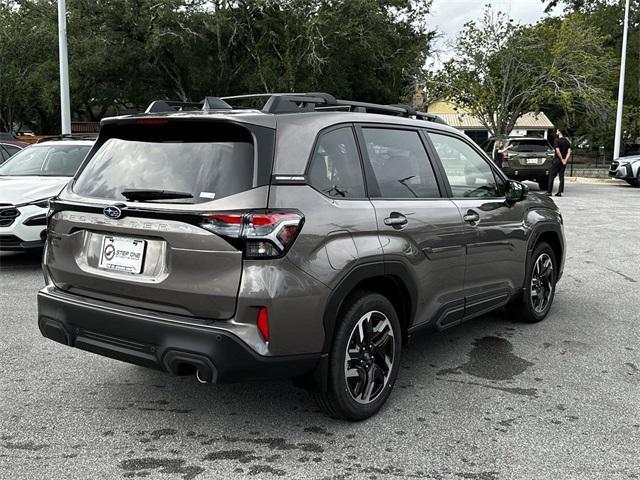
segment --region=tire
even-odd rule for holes
[[[557,272],[557,262],[553,250],[549,244],[541,242],[534,249],[527,272],[524,292],[515,300],[507,305],[507,313],[510,317],[523,322],[532,323],[538,322],[544,319],[550,311],[555,295]],[[551,266],[551,271],[547,270],[549,262]],[[544,274],[545,270],[549,274]]]
[[[537,183],[539,187],[540,191],[546,191],[548,187],[548,178],[544,178],[546,179],[541,179],[537,180]]]
[[[397,313],[389,300],[380,294],[365,291],[354,294],[344,308],[338,321],[334,339],[329,354],[329,375],[327,392],[313,392],[318,405],[331,417],[353,421],[363,420],[377,413],[390,395],[398,374],[401,351],[401,331]],[[347,353],[350,349],[349,359]]]

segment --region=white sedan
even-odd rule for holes
[[[57,195],[75,174],[94,142],[89,140],[80,140],[64,138],[52,140],[32,145],[17,153],[0,166],[0,251],[16,251],[43,247],[46,232],[46,219],[49,199]]]

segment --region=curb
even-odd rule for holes
[[[623,181],[625,180],[606,178],[602,178],[580,177],[573,177],[565,176],[565,182],[568,182],[584,184],[602,184],[619,185],[626,182]]]

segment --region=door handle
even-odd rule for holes
[[[408,220],[403,214],[396,212],[392,212],[389,217],[385,218],[384,221],[385,225],[396,227],[401,227],[407,224]]]
[[[463,216],[463,219],[465,222],[472,223],[478,222],[480,219],[480,217],[478,213],[472,210],[469,210],[466,215]]]

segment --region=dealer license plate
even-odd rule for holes
[[[142,270],[143,263],[146,244],[144,240],[113,236],[105,236],[103,239],[99,263],[100,268],[113,271],[117,271],[125,273],[139,274]]]

